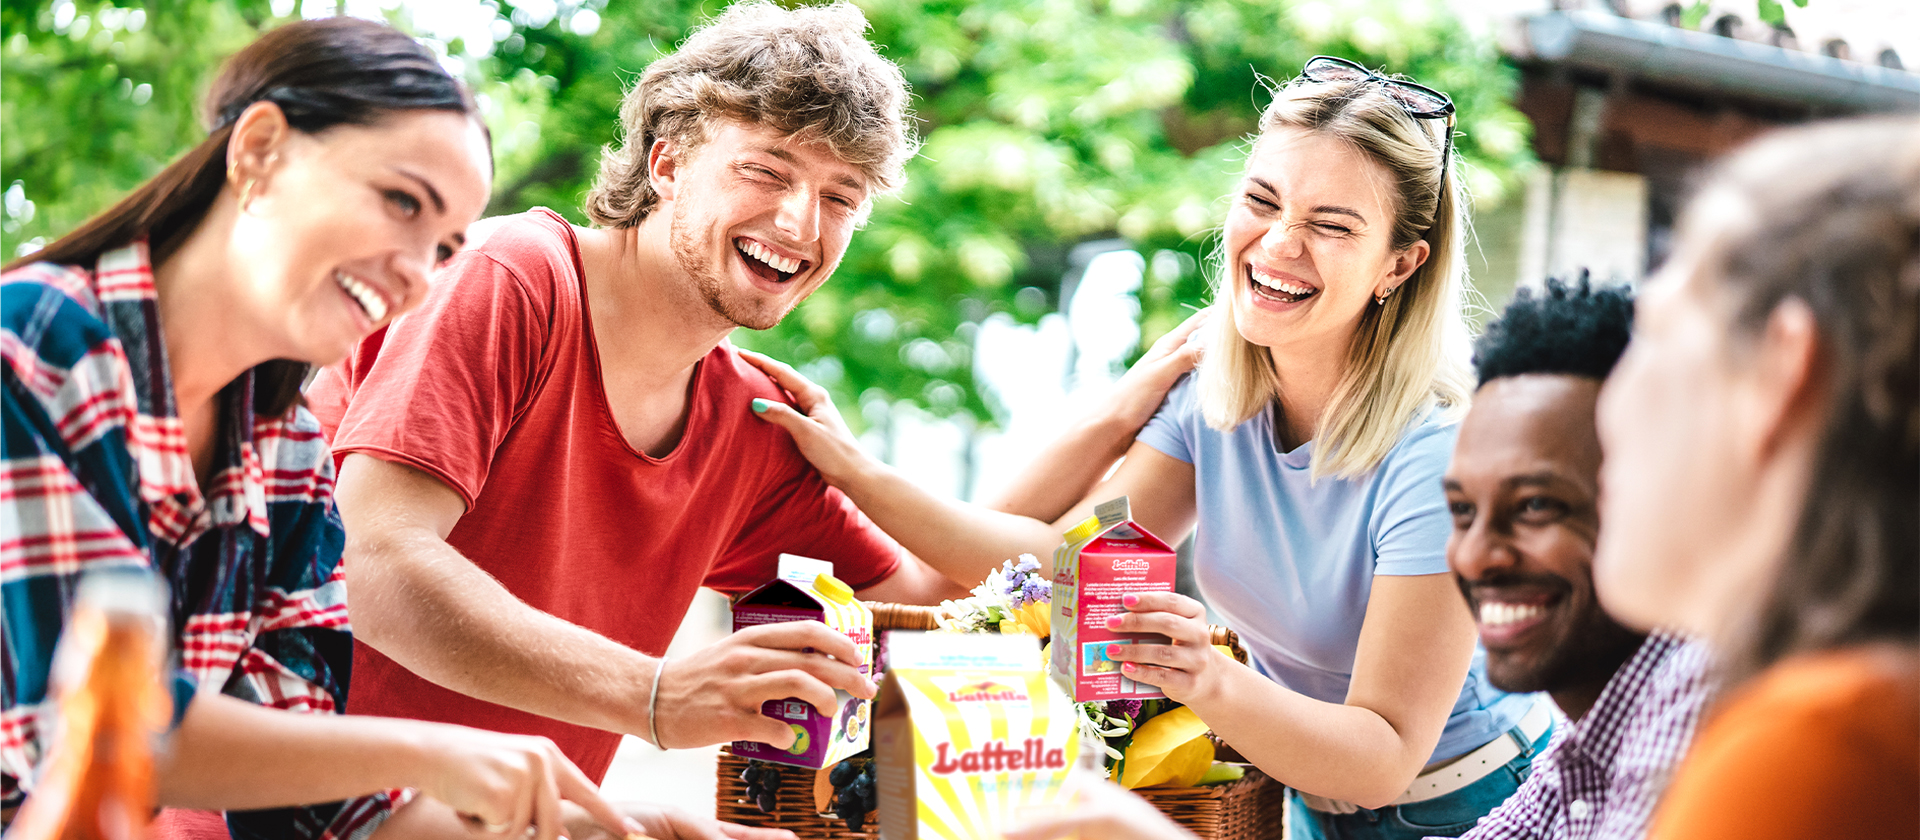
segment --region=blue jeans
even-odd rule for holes
[[[1288,790],[1286,835],[1289,840],[1419,840],[1426,837],[1457,837],[1472,828],[1476,822],[1511,796],[1530,773],[1533,758],[1545,748],[1552,735],[1552,726],[1507,764],[1460,790],[1429,800],[1377,809],[1363,809],[1351,814],[1331,814],[1309,810],[1295,792]],[[1501,737],[1525,738],[1516,727]]]

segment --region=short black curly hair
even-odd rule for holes
[[[1564,374],[1604,380],[1629,343],[1634,307],[1633,293],[1628,287],[1615,285],[1595,286],[1584,270],[1573,282],[1550,278],[1541,289],[1521,288],[1497,320],[1491,323],[1475,343],[1473,361],[1478,375],[1477,387],[1498,378],[1530,374]]]

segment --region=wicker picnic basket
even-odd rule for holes
[[[1251,766],[1242,779],[1228,783],[1196,787],[1154,787],[1135,790],[1171,818],[1206,840],[1278,840],[1282,835],[1284,787]],[[781,784],[775,794],[776,807],[767,814],[745,796],[746,784],[741,777],[749,762],[722,747],[718,758],[716,816],[721,820],[747,825],[790,830],[801,840],[879,840],[878,812],[869,814],[861,832],[850,832],[843,821],[825,812],[830,789],[823,770],[816,774],[796,768],[790,771],[792,779]],[[885,603],[868,603],[873,610],[876,630],[936,630],[939,608]],[[1242,663],[1247,657],[1235,633],[1228,628],[1214,627],[1213,642],[1231,648]]]

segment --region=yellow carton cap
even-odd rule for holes
[[[1072,544],[1081,542],[1098,532],[1101,526],[1101,520],[1097,517],[1088,517],[1065,533],[1065,543]]]
[[[821,573],[816,576],[813,585],[813,589],[823,596],[837,603],[846,604],[853,602],[855,597],[854,592],[849,585],[829,574]]]

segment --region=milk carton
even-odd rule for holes
[[[1046,677],[1035,637],[1022,635],[893,632],[887,633],[890,663],[876,702],[874,736],[881,839],[887,840],[991,840],[1022,808],[1053,803],[1080,751],[1074,707]]]
[[[1120,599],[1126,593],[1173,591],[1177,562],[1175,550],[1131,520],[1127,496],[1097,505],[1096,514],[1067,532],[1065,544],[1055,548],[1050,647],[1054,674],[1076,701],[1153,698],[1164,696],[1158,687],[1134,682],[1123,675],[1120,662],[1107,657],[1108,646],[1139,643],[1166,644],[1170,640],[1158,634],[1120,633],[1106,629],[1107,618],[1127,612]]]
[[[873,618],[871,610],[854,597],[852,589],[831,574],[832,563],[791,555],[781,555],[777,579],[739,598],[733,605],[733,629],[790,621],[817,620],[848,636],[860,651],[859,672],[870,676],[873,662]],[[836,707],[823,714],[808,703],[795,698],[764,702],[761,713],[787,723],[797,733],[793,747],[783,750],[761,742],[735,741],[731,748],[734,755],[814,769],[830,766],[869,747],[869,703],[842,690],[836,690]]]

